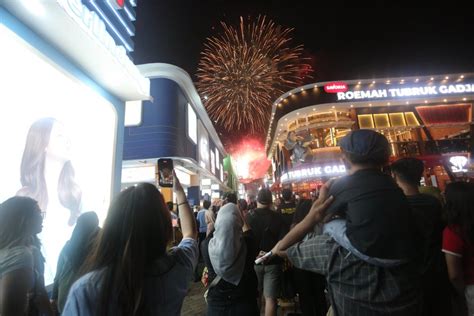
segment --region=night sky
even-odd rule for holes
[[[277,23],[294,29],[294,44],[303,44],[307,53],[314,58],[314,81],[338,80],[452,73],[474,71],[474,12],[468,9],[452,11],[448,8],[436,9],[404,9],[396,8],[374,9],[310,8],[308,4],[315,5],[316,1],[216,1],[194,0],[138,0],[134,59],[137,64],[153,62],[164,62],[174,64],[186,70],[191,76],[195,74],[203,41],[220,30],[219,21],[233,22],[237,25],[239,16],[264,14],[270,17]]]
[[[194,78],[204,40],[220,30],[219,20],[238,25],[239,16],[251,16],[266,15],[281,25],[294,28],[293,36],[295,45],[304,44],[306,56],[311,57],[315,71],[310,82],[340,80],[445,74],[452,73],[474,72],[474,12],[467,8],[453,11],[448,8],[430,9],[385,8],[381,9],[324,8],[316,6],[317,1],[216,1],[194,0],[138,0],[134,60],[136,64],[159,62],[171,63],[185,69]]]

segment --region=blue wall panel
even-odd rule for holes
[[[150,93],[154,100],[143,102],[142,113],[142,122],[140,126],[129,127],[125,127],[123,160],[147,159],[151,158],[176,156],[196,159],[196,146],[187,136],[187,115],[186,110],[188,101],[177,84],[173,80],[157,78],[151,80]]]

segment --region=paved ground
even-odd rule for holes
[[[181,316],[206,316],[206,304],[203,296],[205,291],[204,285],[200,282],[191,282],[188,294],[184,300],[182,309]],[[280,303],[277,312],[278,316],[284,316],[291,312],[296,312],[293,304],[286,304],[280,301]],[[202,262],[198,263],[197,275],[201,275],[203,270],[204,266]],[[261,315],[264,315],[263,308]]]
[[[204,316],[206,313],[206,304],[203,295],[205,291],[204,287],[201,282],[192,282],[190,289],[188,294],[184,300],[182,309],[181,316]]]
[[[192,282],[190,286],[189,292],[184,301],[182,309],[181,316],[206,316],[206,304],[203,295],[205,290],[201,282],[195,282],[197,283]],[[280,316],[287,315],[288,312],[294,312],[294,308],[289,306],[287,310],[281,306],[278,309],[278,315]],[[261,314],[263,316],[263,310]]]

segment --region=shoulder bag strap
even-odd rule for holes
[[[221,276],[216,275],[216,276],[209,286],[208,289],[209,289],[217,285],[222,278],[221,277]]]

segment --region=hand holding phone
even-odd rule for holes
[[[173,165],[173,160],[171,159],[160,158],[158,161],[159,184],[162,187],[173,187],[174,180]]]
[[[272,252],[270,251],[268,252],[262,256],[258,258],[255,260],[255,264],[259,264],[266,260],[268,257],[272,256]]]

